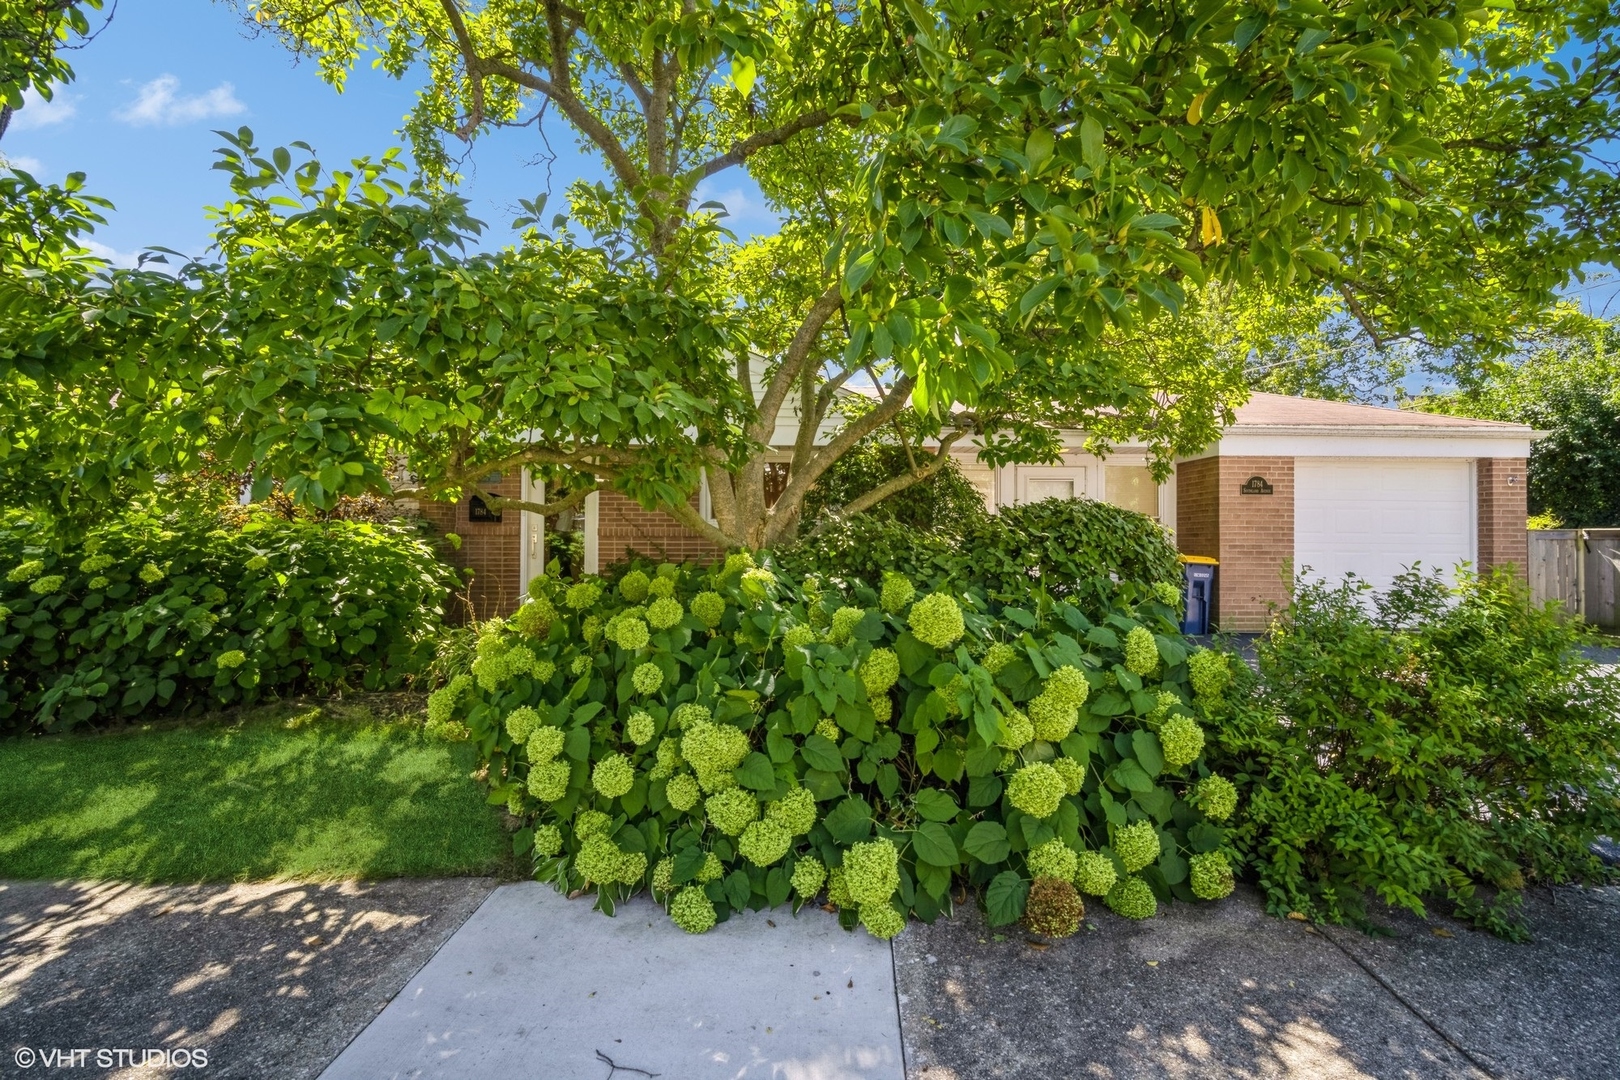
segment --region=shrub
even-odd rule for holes
[[[949,461],[931,477],[884,499],[863,513],[876,519],[894,522],[907,528],[928,530],[953,527],[964,521],[988,516],[982,494],[965,478],[954,460]],[[907,473],[912,463],[903,446],[869,439],[838,458],[818,479],[804,501],[803,520],[815,522],[895,476]]]
[[[992,923],[1007,926],[1025,916],[1035,877],[1063,878],[1035,893],[1042,907],[1033,920],[1056,934],[1079,908],[1075,887],[1106,893],[1130,873],[1136,911],[1194,899],[1189,858],[1226,849],[1225,832],[1188,800],[1212,776],[1201,760],[1170,771],[1156,731],[1169,697],[1188,715],[1198,710],[1175,610],[1126,584],[1095,621],[1070,602],[1048,600],[1026,607],[992,603],[981,594],[921,590],[904,605],[894,580],[878,583],[891,599],[889,611],[876,588],[800,586],[773,567],[737,555],[713,569],[664,568],[685,615],[631,648],[607,631],[633,602],[608,583],[542,581],[554,617],[491,627],[479,644],[480,658],[522,653],[522,666],[490,662],[496,674],[466,687],[456,710],[488,762],[491,796],[528,821],[519,843],[543,833],[563,841],[534,849],[536,876],[568,891],[591,888],[608,911],[654,878],[628,881],[621,856],[657,875],[656,896],[686,930],[701,931],[735,911],[811,900],[824,884],[847,929],[860,925],[881,938],[899,932],[910,915],[928,920],[950,910],[953,882],[981,888]],[[1054,741],[1026,736],[1009,751],[1007,730],[1043,694],[1071,712]],[[1150,677],[1124,665],[1125,639],[1146,635],[1158,657]]]
[[[982,588],[989,596],[1026,604],[1033,593],[1042,592],[1077,605],[1092,618],[1103,618],[1114,601],[1115,581],[1180,586],[1181,570],[1175,547],[1163,527],[1147,516],[1093,500],[1051,500],[1000,509],[996,515],[971,515],[929,531],[866,515],[827,525],[798,546],[778,556],[782,566],[797,576],[823,575],[854,585],[880,589],[886,573],[898,573],[930,589]]]
[[[211,518],[166,519],[134,514],[94,529],[85,538],[68,543],[22,519],[0,527],[0,565],[13,568],[0,585],[0,731],[61,731],[86,722],[167,709],[250,701],[272,692],[323,690],[342,685],[379,689],[395,686],[430,660],[439,611],[455,580],[411,524],[289,521],[267,513],[250,513],[238,528]],[[36,565],[40,572],[21,579],[16,571]],[[37,587],[50,577],[58,583],[49,591]]]
[[[1300,584],[1294,601],[1259,647],[1259,681],[1234,662],[1242,679],[1225,704],[1205,703],[1223,762],[1239,775],[1245,811],[1236,837],[1256,868],[1272,909],[1332,921],[1362,919],[1365,893],[1423,915],[1427,901],[1444,897],[1464,916],[1502,935],[1520,936],[1517,903],[1525,883],[1598,882],[1609,875],[1590,849],[1595,837],[1620,835],[1620,681],[1581,660],[1579,631],[1550,608],[1532,605],[1524,587],[1506,572],[1447,585],[1410,574],[1383,596],[1354,581],[1335,587]],[[1215,784],[1194,794],[1206,813],[1224,818],[1231,795]]]

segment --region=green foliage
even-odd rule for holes
[[[74,71],[60,52],[75,39],[90,37],[88,13],[102,10],[104,0],[3,0],[0,4],[0,110],[0,135],[4,134],[12,110],[24,107],[23,91],[34,90],[45,100],[50,100],[57,85],[73,81]]]
[[[0,531],[0,565],[12,567],[0,589],[0,671],[0,730],[61,731],[89,721],[255,700],[265,695],[339,687],[390,689],[431,659],[439,609],[456,580],[413,526],[293,520],[255,511],[240,526],[210,517],[164,519],[132,512],[70,542],[26,519],[14,518]],[[437,720],[450,719],[441,699]]]
[[[993,596],[1027,604],[1031,593],[1039,590],[1077,605],[1090,614],[1104,613],[1113,601],[1116,579],[1148,585],[1159,581],[1180,585],[1182,574],[1176,550],[1165,530],[1150,518],[1100,501],[1052,499],[1013,507],[928,532],[861,516],[839,523],[778,556],[783,567],[802,576],[817,574],[874,588],[883,584],[886,574],[898,574],[929,588],[981,587]]]
[[[954,526],[987,515],[983,496],[962,474],[954,459],[948,459],[933,475],[888,497],[865,511],[866,515],[918,529],[934,529]],[[806,496],[802,518],[810,524],[858,499],[881,484],[906,472],[932,455],[924,454],[920,460],[898,443],[867,440],[833,462]]]
[[[1224,704],[1204,703],[1219,761],[1239,776],[1246,808],[1234,835],[1258,873],[1272,909],[1333,921],[1362,918],[1365,893],[1421,914],[1438,897],[1496,933],[1522,934],[1516,915],[1518,893],[1527,883],[1600,882],[1611,876],[1589,848],[1595,838],[1620,832],[1620,682],[1580,658],[1581,633],[1551,609],[1531,605],[1525,588],[1506,572],[1448,587],[1436,578],[1408,575],[1386,594],[1373,595],[1364,583],[1301,584],[1283,618],[1259,645],[1259,682],[1242,669],[1243,687]],[[1195,798],[1213,818],[1225,809],[1225,793],[1200,789]]]
[[[608,911],[648,881],[630,876],[624,858],[645,874],[659,867],[655,890],[679,925],[696,932],[740,909],[809,902],[824,883],[848,926],[890,937],[913,915],[930,920],[950,909],[953,882],[982,888],[992,919],[1003,925],[1024,917],[1034,877],[1103,892],[1129,867],[1158,900],[1195,900],[1187,869],[1190,855],[1222,848],[1225,832],[1189,802],[1196,785],[1212,775],[1200,760],[1180,775],[1169,772],[1153,731],[1167,694],[1189,712],[1198,709],[1173,609],[1124,585],[1105,615],[1095,622],[1071,604],[1047,600],[1031,608],[991,605],[978,593],[925,592],[904,612],[883,613],[873,588],[798,587],[782,574],[739,557],[709,569],[682,568],[669,580],[687,615],[631,649],[596,631],[634,609],[624,590],[546,580],[540,591],[557,615],[543,623],[518,617],[485,633],[480,656],[530,656],[457,697],[455,714],[488,764],[492,799],[563,837],[559,850],[535,852],[536,876],[567,890],[590,887]],[[1041,695],[1065,700],[1074,715],[1060,740],[1028,739],[1014,752],[1003,745],[1008,721]],[[1162,660],[1148,680],[1124,666],[1123,641],[1139,626],[1149,630]],[[692,610],[705,592],[720,605],[712,626]],[[1002,646],[994,673],[979,663],[994,643]],[[629,738],[630,723],[652,725],[650,739]]]

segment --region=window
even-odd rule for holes
[[[1106,497],[1108,502],[1122,508],[1138,512],[1157,519],[1159,515],[1158,487],[1148,467],[1132,465],[1106,465],[1105,470]]]
[[[1051,498],[1072,499],[1076,496],[1075,483],[1072,478],[1031,478],[1026,481],[1025,497],[1027,501],[1033,502]]]
[[[765,465],[763,482],[765,505],[772,508],[785,490],[789,481],[789,462],[770,462]]]

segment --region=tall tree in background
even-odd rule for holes
[[[88,12],[101,10],[104,0],[0,0],[0,139],[4,136],[15,110],[23,108],[25,91],[32,90],[48,101],[52,96],[56,85],[73,81],[74,71],[59,53],[76,39],[91,37]]]
[[[492,4],[439,0],[263,0],[246,7],[255,23],[309,55],[336,86],[368,50],[397,77],[429,77],[406,127],[426,183],[405,187],[389,159],[334,171],[236,136],[224,160],[234,199],[219,210],[217,263],[184,269],[186,295],[124,301],[122,272],[109,272],[80,329],[59,327],[139,393],[96,391],[97,402],[161,402],[157,431],[126,415],[108,426],[123,470],[174,468],[204,438],[229,462],[319,505],[345,494],[387,487],[402,459],[418,496],[453,499],[492,473],[531,467],[559,494],[541,513],[612,485],[725,545],[773,546],[793,537],[808,491],[840,455],[908,412],[907,436],[938,451],[845,504],[851,512],[930,474],[954,442],[975,442],[991,462],[1051,460],[1062,428],[1087,428],[1102,447],[1127,437],[1148,442],[1159,463],[1207,443],[1245,391],[1245,371],[1159,318],[1210,304],[1206,287],[1330,297],[1379,345],[1408,336],[1499,351],[1580,267],[1616,252],[1612,175],[1591,150],[1617,134],[1616,55],[1606,6],[1570,3],[1518,13],[1446,3],[1106,5],[907,2]],[[451,143],[483,139],[498,127],[561,124],[604,164],[606,182],[574,185],[557,219],[530,204],[516,245],[488,256],[463,254],[480,229],[454,194]],[[737,246],[697,198],[699,184],[745,168],[784,223],[779,235]],[[798,439],[786,492],[766,506],[766,442],[793,416],[831,436]],[[26,284],[13,287],[12,328],[49,314]],[[874,405],[840,412],[840,388],[861,377],[877,387]],[[129,325],[184,310],[187,328],[134,336]],[[716,523],[688,504],[706,473]],[[57,473],[79,483],[65,454]],[[51,353],[30,339],[17,354]]]

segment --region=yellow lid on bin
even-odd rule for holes
[[[1218,559],[1212,557],[1193,555],[1181,554],[1178,559],[1183,563],[1187,564],[1210,565],[1219,565]]]

